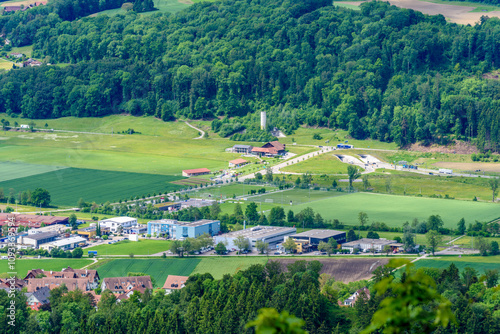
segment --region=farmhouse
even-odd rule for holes
[[[49,303],[50,291],[49,287],[43,287],[33,292],[24,293],[27,298],[27,305],[33,310],[39,311],[37,310],[39,310],[41,306],[50,304]]]
[[[354,241],[349,242],[342,244],[342,249],[348,249],[353,253],[355,249],[356,249],[362,252],[366,252],[372,250],[372,249],[377,252],[382,252],[385,246],[391,246],[391,251],[396,252],[400,250],[398,249],[404,245],[393,240],[381,239],[374,239],[362,238],[362,239]]]
[[[320,242],[328,242],[332,237],[337,243],[341,244],[346,242],[346,232],[341,231],[329,230],[311,230],[297,234],[291,235],[290,238],[293,238],[297,242],[302,241],[307,241],[311,248],[317,248]]]
[[[151,289],[153,288],[150,276],[132,276],[128,277],[114,277],[104,278],[101,287],[102,291],[107,289],[114,293],[120,293],[118,294],[126,293],[130,291],[135,288],[146,289]]]
[[[68,217],[47,216],[37,215],[16,214],[8,213],[0,213],[0,226],[11,224],[16,227],[23,226],[33,228],[40,228],[42,223],[46,225],[63,224],[68,224]]]
[[[184,276],[168,275],[168,276],[164,285],[163,288],[165,290],[165,294],[169,294],[174,291],[182,289],[185,285],[185,284],[189,277],[188,276]]]
[[[26,236],[22,236],[20,237],[18,242],[22,244],[32,245],[35,248],[39,248],[40,245],[43,244],[55,241],[57,236],[60,234],[56,232],[44,232],[42,233],[29,234]]]
[[[160,235],[168,235],[172,238],[179,239],[188,238],[186,237],[195,238],[205,233],[206,233],[212,236],[218,234],[220,230],[220,220],[200,220],[193,222],[184,222],[175,220],[166,219],[147,222],[148,227],[147,233],[153,235],[153,234]]]
[[[232,152],[235,153],[250,154],[252,150],[253,147],[249,145],[234,145],[232,148]]]
[[[260,240],[267,243],[272,246],[273,246],[283,241],[285,237],[293,234],[296,232],[296,228],[285,227],[265,226],[256,226],[256,227],[228,233],[213,237],[216,245],[221,242],[225,244],[227,249],[237,248],[234,243],[237,237],[242,236],[250,241],[252,247],[255,247],[256,242]]]
[[[136,218],[126,217],[116,217],[112,218],[106,219],[99,221],[99,226],[101,227],[105,227],[109,228],[111,232],[116,233],[120,227],[122,231],[126,228],[131,227],[137,225],[137,220]]]
[[[286,145],[282,144],[278,141],[273,141],[265,144],[261,147],[254,147],[251,152],[256,155],[261,156],[273,157],[279,155],[284,155],[286,152]]]
[[[28,66],[32,67],[36,66],[40,66],[43,64],[39,61],[35,60],[31,58],[29,58],[29,59],[23,62],[23,67],[27,67]]]
[[[68,250],[73,249],[77,247],[81,244],[86,244],[87,239],[77,236],[76,237],[72,237],[64,239],[57,240],[49,243],[46,243],[40,246],[41,249],[44,249],[50,252],[53,248],[58,248],[65,251]]]
[[[210,173],[211,172],[209,169],[205,168],[199,168],[197,169],[183,170],[182,172],[182,176],[189,177],[194,176],[205,175]]]

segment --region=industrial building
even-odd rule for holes
[[[220,242],[224,243],[228,249],[237,248],[234,243],[237,237],[242,236],[250,241],[252,247],[255,247],[255,243],[259,240],[263,241],[267,243],[271,246],[273,246],[284,241],[285,237],[293,234],[296,232],[296,228],[285,227],[267,226],[256,226],[256,227],[228,233],[214,237],[215,244],[218,244]]]
[[[85,245],[87,241],[85,238],[81,237],[69,237],[71,238],[62,239],[51,242],[50,243],[46,243],[40,246],[41,249],[44,249],[50,252],[53,248],[59,248],[64,251],[76,248],[77,247],[81,244]]]
[[[60,224],[53,224],[55,225],[44,226],[46,227],[34,228],[33,228],[27,231],[29,235],[38,233],[51,232],[56,232],[61,234],[71,229],[71,228],[66,225]]]
[[[308,244],[312,246],[317,246],[321,242],[328,242],[332,237],[337,243],[341,244],[346,242],[346,232],[333,230],[320,230],[315,229],[297,234],[291,235],[290,237],[297,241],[308,241]]]
[[[205,233],[213,236],[219,233],[220,229],[220,220],[200,220],[193,222],[184,222],[175,220],[165,219],[164,220],[150,221],[147,225],[147,233],[151,235],[163,236],[168,234],[171,238],[178,239],[183,239],[188,237],[195,238]]]
[[[179,202],[164,202],[162,203],[158,203],[154,205],[155,208],[162,211],[175,211],[181,209],[181,203]]]
[[[25,235],[20,237],[19,239],[19,243],[22,244],[31,245],[35,248],[39,248],[40,245],[51,242],[55,241],[57,236],[60,235],[56,232],[44,232],[42,233],[38,233]]]
[[[352,254],[356,249],[362,252],[367,252],[373,250],[376,252],[382,252],[386,245],[390,246],[392,252],[398,252],[403,245],[404,244],[398,243],[394,240],[380,239],[373,239],[363,238],[358,240],[345,243],[342,245],[342,249],[348,249]]]
[[[136,218],[128,217],[116,217],[112,218],[106,219],[99,221],[99,225],[101,228],[105,228],[105,227],[109,228],[112,233],[116,233],[120,225],[123,231],[123,229],[137,225],[137,220]]]
[[[68,224],[69,217],[46,216],[38,215],[19,214],[9,213],[0,213],[0,226],[6,225],[18,227],[21,226],[32,228],[39,228],[43,224],[47,226],[57,224]]]

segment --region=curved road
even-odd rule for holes
[[[202,139],[205,134],[206,133],[202,130],[198,128],[197,128],[186,121],[184,121],[188,126],[198,131],[201,135],[198,137],[192,139]]]

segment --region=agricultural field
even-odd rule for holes
[[[51,259],[16,259],[15,264],[16,268],[15,271],[18,277],[24,278],[29,270],[34,269],[40,269],[58,271],[69,266],[74,269],[79,269],[83,267],[92,263],[94,261],[87,259]],[[8,260],[0,260],[0,276],[4,278],[7,272],[11,272],[8,267]]]
[[[15,193],[39,187],[46,189],[49,191],[53,205],[70,206],[75,206],[80,198],[90,202],[94,201],[98,203],[103,203],[107,201],[115,202],[121,199],[127,199],[133,196],[139,196],[156,193],[173,191],[182,188],[169,182],[180,179],[177,176],[171,176],[107,171],[91,169],[67,168],[41,174],[11,179],[6,181],[0,182],[0,188],[7,189],[14,189]]]
[[[442,14],[448,21],[460,24],[469,24],[473,25],[480,21],[480,17],[486,14],[490,17],[500,17],[500,7],[486,4],[471,2],[445,1],[441,0],[389,0],[390,4],[402,8],[412,9],[429,15],[435,15]],[[365,1],[346,1],[340,6],[347,7],[347,5],[358,6]]]
[[[6,162],[0,162],[0,182],[37,175],[46,173],[54,171],[61,171],[68,167],[50,166],[44,165],[28,164],[17,162],[4,161]]]
[[[323,264],[320,274],[330,274],[336,281],[340,281],[346,283],[362,280],[370,279],[374,270],[379,267],[385,265],[389,262],[389,258],[382,257],[360,258],[335,257],[331,258],[327,258],[315,259]],[[284,268],[289,264],[297,261],[299,259],[282,258],[276,260],[282,264]]]
[[[218,257],[203,258],[199,264],[197,265],[192,274],[200,274],[209,273],[216,279],[222,279],[222,276],[226,274],[234,275],[238,271],[246,269],[252,265],[257,264],[265,265],[269,259],[263,256],[261,257],[249,257],[245,256],[233,257],[224,257],[216,256]]]
[[[14,63],[8,60],[4,59],[0,59],[0,70],[9,70],[13,68]]]
[[[477,246],[477,244],[475,244],[475,240],[478,238],[474,238],[470,236],[465,236],[453,242],[452,244],[455,245],[466,248],[473,248],[473,245]],[[500,244],[500,237],[487,237],[483,239],[489,244],[493,241],[495,241]]]
[[[307,207],[313,208],[315,212],[319,212],[325,219],[338,219],[342,222],[351,225],[358,224],[358,213],[362,211],[368,213],[369,221],[384,222],[390,227],[401,227],[405,221],[411,222],[414,218],[425,220],[431,215],[440,215],[444,222],[444,227],[455,228],[460,218],[465,218],[467,224],[476,221],[490,221],[500,216],[498,204],[467,201],[388,195],[364,193],[355,193],[344,196],[339,196],[290,207],[296,213]]]
[[[465,267],[470,267],[478,271],[479,276],[485,273],[483,272],[488,269],[499,269],[500,265],[500,256],[478,257],[465,256],[463,257],[444,257],[428,258],[414,262],[416,268],[427,267],[431,267],[435,268],[444,269],[448,268],[451,263],[454,263],[460,271],[464,271]]]
[[[101,279],[108,277],[121,277],[126,276],[130,272],[141,272],[151,276],[154,280],[156,284],[155,287],[162,287],[164,284],[168,275],[172,275],[189,276],[201,261],[197,258],[190,258],[160,259],[116,259],[108,262],[96,268]]]
[[[86,248],[84,250],[85,255],[88,254],[88,251],[97,251],[98,256],[119,255],[128,255],[132,253],[137,256],[140,255],[150,255],[162,252],[166,252],[169,248],[171,242],[167,240],[145,240],[133,241],[125,240],[112,244],[107,244]]]

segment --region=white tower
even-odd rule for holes
[[[265,130],[266,128],[266,113],[265,111],[261,111],[261,130]]]

